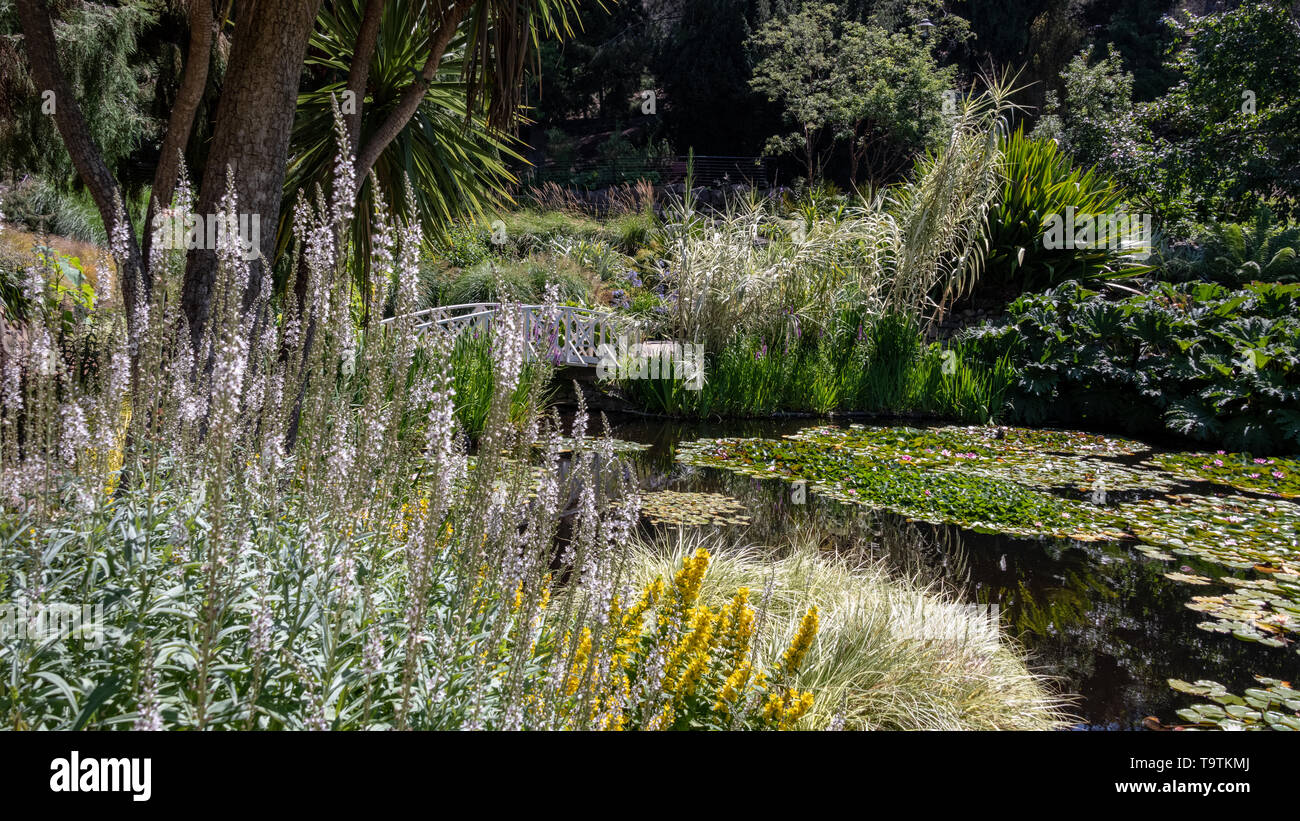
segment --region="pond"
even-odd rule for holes
[[[651,446],[630,454],[644,492],[652,495],[647,527],[669,527],[679,517],[690,527],[717,528],[739,544],[778,544],[794,528],[814,528],[825,550],[864,550],[901,572],[944,588],[963,601],[988,607],[1028,653],[1030,665],[1072,698],[1078,729],[1141,729],[1152,716],[1167,725],[1187,723],[1176,713],[1206,700],[1171,688],[1169,679],[1219,681],[1231,694],[1261,687],[1256,675],[1300,682],[1300,560],[1294,460],[1260,460],[1232,455],[1164,453],[1127,440],[1012,429],[882,427],[789,420],[765,422],[690,423],[637,419],[612,425],[615,437]]]

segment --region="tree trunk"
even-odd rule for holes
[[[353,93],[354,111],[345,115],[349,139],[349,145],[355,157],[359,145],[364,101],[370,65],[376,45],[385,0],[367,0],[362,21],[349,70],[347,89]],[[359,182],[365,179],[361,177]]]
[[[125,200],[114,176],[91,137],[85,118],[60,67],[50,14],[45,0],[17,0],[17,9],[23,33],[32,78],[39,91],[53,91],[55,125],[79,175],[90,191],[109,237],[113,237],[119,217],[119,203],[126,222],[126,258],[118,260],[118,272],[129,326],[134,330],[135,312],[138,296],[148,299],[149,283],[142,270],[140,249],[125,209]]]
[[[190,36],[189,47],[179,89],[168,121],[150,196],[144,229],[142,257],[147,265],[151,254],[155,217],[159,211],[169,207],[178,181],[179,159],[188,142],[194,120],[206,86],[214,33],[212,0],[192,0],[190,11]]]
[[[432,82],[445,52],[466,12],[473,4],[473,0],[457,0],[437,21],[437,27],[431,35],[430,49],[422,70],[405,89],[397,105],[375,131],[365,146],[357,155],[356,169],[358,181],[365,180],[374,164],[385,149],[407,125],[423,101]]]
[[[238,197],[238,211],[258,218],[260,229],[259,257],[250,264],[248,301],[261,290],[262,277],[269,275],[299,83],[307,46],[321,0],[254,0],[238,10],[236,31],[199,198],[198,213],[204,216],[217,213],[229,179]],[[197,347],[209,315],[217,263],[215,249],[206,248],[190,251],[181,301]]]

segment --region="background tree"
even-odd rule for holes
[[[771,137],[765,149],[772,154],[791,153],[801,158],[808,180],[818,179],[837,144],[847,146],[850,183],[857,184],[862,169],[877,184],[898,174],[910,158],[930,144],[942,126],[943,92],[955,88],[955,68],[940,68],[930,48],[947,39],[926,33],[917,20],[891,22],[904,28],[892,32],[880,25],[841,19],[833,3],[815,3],[765,25],[750,42],[757,58],[752,85],[780,107],[790,131]]]
[[[1105,164],[1133,113],[1133,75],[1124,70],[1122,57],[1113,47],[1107,46],[1105,53],[1098,58],[1094,46],[1089,46],[1072,58],[1063,74],[1064,90],[1060,97],[1054,92],[1048,92],[1046,110],[1030,136],[1039,139],[1053,139],[1079,162],[1088,165]]]
[[[418,219],[434,236],[458,217],[482,213],[487,204],[498,200],[514,179],[505,166],[506,159],[518,157],[505,133],[489,128],[483,115],[466,107],[468,96],[463,77],[467,40],[463,29],[449,45],[422,102],[408,124],[380,154],[369,177],[359,181],[358,212],[371,214],[377,191],[384,196],[389,212],[405,219]],[[362,37],[366,7],[364,0],[330,4],[318,17],[306,60],[310,83],[299,95],[284,190],[286,197],[331,184],[335,159],[334,103],[342,98],[353,75],[353,47]],[[371,115],[359,124],[353,140],[365,144],[371,137],[371,130],[398,104],[413,80],[410,70],[428,50],[428,31],[421,26],[416,5],[392,2],[384,8],[366,77],[366,106]],[[359,284],[368,283],[371,220],[358,219],[351,226],[357,255],[354,276]],[[277,258],[283,260],[292,239],[291,212],[282,209],[276,240]],[[407,180],[412,182],[410,199],[416,211],[408,214]],[[366,310],[374,296],[362,289]]]
[[[1247,219],[1261,203],[1272,204],[1282,215],[1300,216],[1300,28],[1285,2],[1275,0],[1256,0],[1226,12],[1167,21],[1176,44],[1164,66],[1176,82],[1164,95],[1146,104],[1137,99],[1135,75],[1128,70],[1118,49],[1109,48],[1099,59],[1091,46],[1073,57],[1063,74],[1063,100],[1051,102],[1033,135],[1054,138],[1080,163],[1099,166],[1122,182],[1132,195],[1169,224],[1186,220]]]
[[[830,152],[839,116],[843,111],[836,83],[840,79],[838,38],[842,27],[833,5],[825,3],[808,4],[797,12],[768,23],[755,34],[751,44],[758,58],[753,71],[752,86],[780,108],[789,131],[769,138],[764,151],[773,154],[791,153],[798,156],[804,165],[806,178],[810,183],[819,178]]]
[[[914,155],[934,143],[943,126],[943,92],[952,91],[955,110],[956,96],[955,67],[939,68],[931,52],[927,37],[912,30],[891,33],[880,27],[849,22],[842,29],[832,84],[837,135],[847,143],[850,162],[849,180],[856,185],[861,167],[873,183],[880,184],[898,175]]]
[[[242,211],[257,215],[262,225],[275,226],[278,222],[293,123],[307,51],[321,0],[253,0],[238,5],[222,4],[223,14],[213,16],[217,35],[209,42],[229,42],[229,59],[221,82],[214,123],[201,170],[197,212],[214,214],[228,184],[235,190]],[[362,180],[417,113],[438,77],[444,55],[463,24],[466,41],[463,69],[466,110],[481,111],[489,127],[502,131],[513,124],[527,57],[542,36],[567,32],[575,0],[392,0],[414,6],[422,30],[427,32],[420,67],[392,105],[373,112],[374,126],[365,128],[368,75],[387,0],[366,0],[349,68],[347,89],[355,94],[355,108],[348,132],[368,137],[356,146],[355,165]],[[54,91],[58,102],[54,120],[78,175],[90,190],[110,237],[124,218],[120,204],[124,199],[119,181],[107,164],[59,59],[50,11],[45,0],[15,0],[34,86]],[[182,300],[194,339],[199,340],[208,312],[215,269],[215,250],[204,248],[190,252]],[[148,276],[134,230],[127,230],[119,271],[129,316],[141,292],[147,293]],[[257,293],[275,251],[276,231],[262,231],[260,257],[250,268],[249,294]],[[182,106],[168,122],[168,134],[191,127],[197,107]],[[188,54],[185,72],[206,72],[210,54]],[[151,213],[163,201],[157,194],[168,190],[161,161],[156,175]],[[192,33],[206,25],[207,15],[192,4],[210,0],[192,0],[189,18]]]
[[[1191,210],[1201,219],[1217,214],[1245,220],[1261,202],[1275,202],[1282,212],[1300,218],[1300,25],[1285,0],[1256,0],[1225,12],[1173,21],[1182,45],[1168,64],[1179,76],[1178,84],[1146,110],[1146,119],[1155,137],[1151,148],[1172,184],[1187,190]]]

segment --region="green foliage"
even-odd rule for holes
[[[8,189],[0,207],[6,219],[38,233],[48,233],[85,242],[105,245],[107,240],[98,211],[88,192],[64,192],[44,178],[35,178]]]
[[[492,221],[500,220],[504,230],[504,241],[496,248],[501,254],[519,256],[538,251],[563,250],[570,247],[594,249],[603,244],[598,253],[606,255],[613,253],[632,255],[653,240],[659,225],[653,214],[644,209],[610,214],[602,221],[570,209],[526,207],[492,214]]]
[[[1049,422],[1150,433],[1162,430],[1200,441],[1252,452],[1283,452],[1300,447],[1300,321],[1296,316],[1300,284],[1253,283],[1235,292],[1211,283],[1158,284],[1148,293],[1113,302],[1071,281],[1040,295],[1024,296],[1010,305],[1005,323],[971,331],[968,341],[986,362],[1009,353],[1018,377],[1011,398],[1012,418],[1034,424]]]
[[[855,333],[856,325],[842,326],[840,332],[813,337],[793,334],[788,338],[766,341],[756,336],[740,336],[707,362],[703,387],[693,391],[682,378],[620,379],[619,388],[627,398],[652,412],[689,417],[759,417],[788,412],[823,414],[835,412],[865,412],[888,415],[918,412],[983,423],[998,418],[1014,377],[1005,358],[985,367],[959,344],[947,352],[937,345],[924,347],[916,321],[902,314],[889,314],[863,321],[861,332]]]
[[[987,229],[988,247],[980,286],[1019,292],[1039,290],[1067,280],[1096,280],[1140,274],[1148,268],[1134,263],[1132,250],[1111,247],[1046,249],[1044,236],[1052,214],[1064,221],[1068,208],[1074,209],[1076,225],[1093,216],[1106,218],[1124,211],[1124,198],[1117,184],[1096,168],[1080,169],[1051,141],[1027,137],[1019,130],[1008,139],[1004,148],[1003,184],[998,202],[989,212]]]
[[[909,409],[910,390],[918,363],[922,339],[915,320],[900,313],[888,313],[867,324],[860,354],[865,361],[854,393],[857,405],[865,410],[890,412]]]
[[[1101,57],[1094,59],[1094,46],[1089,46],[1072,58],[1062,76],[1064,83],[1063,100],[1054,92],[1048,92],[1045,112],[1029,136],[1036,140],[1055,140],[1061,149],[1084,167],[1102,164],[1114,149],[1114,145],[1133,109],[1133,76],[1123,69],[1124,63],[1118,52],[1110,48]]]
[[[1261,205],[1252,223],[1218,223],[1197,232],[1191,240],[1162,250],[1159,265],[1161,278],[1176,281],[1190,279],[1208,280],[1235,287],[1253,281],[1293,282],[1300,278],[1300,227],[1276,220],[1271,210]]]
[[[459,268],[468,268],[485,260],[490,255],[489,234],[479,225],[470,223],[458,222],[446,230],[445,235],[434,241],[433,254],[451,266]]]
[[[35,318],[67,326],[84,319],[95,309],[96,290],[85,273],[80,259],[43,245],[32,247],[33,260],[0,249],[0,305],[6,318],[19,321]]]
[[[128,158],[146,141],[155,138],[166,117],[166,111],[154,112],[155,82],[171,74],[169,63],[158,50],[168,51],[166,41],[157,35],[161,9],[154,3],[138,0],[115,3],[65,3],[52,23],[61,68],[85,117],[90,136],[110,169],[117,173],[129,170]],[[37,89],[29,75],[14,3],[0,3],[0,93],[0,167],[39,174],[63,188],[73,181],[75,170],[48,111],[42,89]]]
[[[1162,71],[1175,81],[1164,95],[1149,103],[1133,103],[1131,93],[1134,81],[1112,53],[1090,68],[1088,49],[1073,60],[1066,76],[1066,102],[1041,133],[1061,137],[1082,162],[1098,162],[1169,224],[1211,219],[1246,220],[1260,204],[1271,204],[1287,217],[1300,214],[1300,115],[1300,26],[1287,3],[1276,0],[1250,0],[1224,11],[1198,16],[1185,13],[1167,20],[1173,44]]]
[[[1153,115],[1163,132],[1175,135],[1156,143],[1156,155],[1172,181],[1185,186],[1198,216],[1219,215],[1244,218],[1262,201],[1275,200],[1285,212],[1300,217],[1300,139],[1300,27],[1287,2],[1254,0],[1231,10],[1187,20],[1179,25],[1184,44],[1171,61],[1183,80],[1154,107]]]
[[[467,436],[477,440],[482,434],[487,423],[496,386],[496,380],[491,338],[473,333],[461,333],[452,348],[451,367],[456,392],[454,404],[455,418]],[[528,412],[530,398],[545,396],[551,372],[543,363],[529,362],[524,365],[519,383],[511,397],[510,420],[514,425],[524,421]],[[417,368],[426,354],[422,350],[417,352]]]
[[[560,302],[568,304],[589,305],[595,303],[597,294],[589,274],[567,257],[544,255],[531,255],[523,260],[488,258],[464,270],[448,269],[430,275],[423,301],[426,307],[505,301],[535,304],[542,302],[547,285],[557,285]]]
[[[500,193],[513,179],[504,164],[505,158],[518,159],[505,136],[489,129],[481,111],[467,111],[465,79],[467,33],[462,29],[448,47],[436,77],[413,117],[381,154],[368,178],[360,181],[357,210],[368,214],[374,207],[374,184],[393,194],[387,209],[401,218],[416,218],[434,235],[463,216],[478,216],[501,199]],[[328,192],[336,158],[334,103],[345,89],[364,4],[359,0],[330,4],[320,12],[312,37],[305,65],[329,80],[299,94],[289,163],[284,184],[287,198],[320,185]],[[411,67],[421,65],[429,46],[430,27],[422,24],[422,4],[397,3],[386,5],[369,74],[360,142],[363,146],[372,135],[366,128],[378,128],[416,77]],[[354,269],[359,282],[366,282],[372,221],[356,220],[352,226],[359,263]],[[291,242],[293,208],[282,208],[276,250],[281,254]],[[414,204],[414,214],[408,214],[408,203]]]
[[[801,157],[809,181],[819,178],[835,142],[847,142],[850,160],[850,181],[857,184],[860,165],[865,162],[871,181],[878,183],[896,175],[912,155],[935,143],[942,128],[941,94],[953,85],[953,69],[940,69],[921,34],[913,30],[892,32],[879,26],[844,20],[834,4],[808,4],[789,16],[772,21],[757,32],[750,44],[758,55],[750,85],[780,107],[791,131],[771,138],[766,150],[772,154],[791,153]]]

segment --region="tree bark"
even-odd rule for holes
[[[179,159],[188,142],[194,120],[206,86],[215,26],[211,0],[192,0],[190,7],[190,34],[189,47],[179,89],[167,125],[149,201],[142,242],[142,257],[147,265],[151,253],[155,217],[159,211],[169,207],[178,181]]]
[[[260,228],[260,256],[250,263],[248,301],[260,290],[274,252],[275,234],[301,73],[312,28],[321,0],[253,0],[239,9],[236,32],[216,118],[216,124],[203,177],[198,206],[199,215],[216,214],[229,180],[238,196],[238,211],[258,217]],[[206,248],[190,251],[181,302],[196,346],[200,343],[209,312],[217,265],[215,249]]]
[[[363,150],[357,155],[356,170],[358,180],[364,180],[383,151],[404,128],[417,111],[437,73],[438,67],[460,23],[475,0],[458,0],[436,20],[437,27],[432,34],[429,53],[421,72],[404,91],[397,105],[370,138]]]
[[[349,70],[347,88],[353,95],[355,110],[350,114],[345,115],[349,139],[349,144],[355,156],[359,146],[364,99],[371,62],[376,46],[385,0],[367,0],[362,21]]]
[[[126,222],[127,249],[125,259],[118,260],[118,272],[129,326],[134,329],[136,304],[140,295],[148,299],[149,283],[143,271],[139,246],[125,210],[125,199],[112,172],[107,166],[99,149],[94,143],[84,116],[61,69],[50,14],[45,0],[17,0],[16,5],[23,33],[32,78],[40,91],[53,91],[55,125],[79,175],[90,191],[109,237],[113,236],[119,217],[119,202]]]

